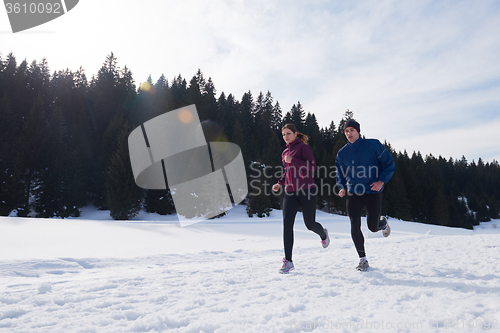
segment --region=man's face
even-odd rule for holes
[[[345,135],[347,139],[350,143],[354,143],[358,138],[359,140],[359,133],[355,128],[351,127],[347,127],[344,132]]]

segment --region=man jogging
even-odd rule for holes
[[[387,222],[387,217],[381,216],[382,194],[384,186],[392,176],[395,170],[395,164],[392,156],[378,139],[364,139],[360,137],[360,124],[354,120],[348,120],[343,127],[348,143],[339,150],[336,159],[336,167],[337,185],[340,189],[339,196],[344,197],[347,193],[346,208],[351,224],[351,236],[360,259],[357,269],[365,272],[369,266],[364,247],[364,239],[361,229],[361,222],[362,208],[366,207],[368,229],[373,232],[382,231],[384,237],[388,237],[390,233],[390,228]]]

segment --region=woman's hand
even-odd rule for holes
[[[292,159],[292,156],[288,155],[285,155],[284,160],[286,163],[291,163]]]
[[[275,193],[276,192],[280,189],[281,185],[278,183],[277,183],[273,185],[272,189]]]

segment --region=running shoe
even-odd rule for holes
[[[328,247],[330,243],[330,239],[328,234],[328,230],[325,228],[324,230],[326,234],[326,238],[325,240],[321,240],[321,241],[323,248],[327,248]]]
[[[385,225],[382,229],[382,233],[384,237],[388,237],[390,235],[391,231],[391,229],[388,223],[388,220],[386,216],[381,216],[380,219],[381,221],[385,221]]]
[[[367,270],[369,267],[368,260],[365,258],[361,258],[359,263],[357,267],[355,268],[359,271],[367,271]]]
[[[279,273],[283,274],[287,274],[291,271],[290,270],[294,269],[294,266],[292,261],[289,261],[285,259],[287,258],[283,258],[283,265],[281,269],[280,268]]]

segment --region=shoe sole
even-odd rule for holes
[[[284,272],[286,271],[279,271],[280,274],[289,274],[290,271],[294,269],[294,267],[290,268],[288,271]]]
[[[360,267],[359,265],[355,268],[359,271],[367,271],[369,268],[370,267],[368,262],[365,263],[368,264],[364,267]]]
[[[326,245],[322,243],[323,248],[327,248],[330,244],[330,241],[328,232],[326,228],[324,229],[327,235],[327,243]]]
[[[382,233],[384,237],[388,237],[390,235],[391,231],[391,229],[389,225],[386,217],[382,217],[381,219],[385,220],[386,224],[387,230],[382,230]]]
[[[359,271],[366,271],[371,267],[369,266],[365,267],[357,267],[355,268]]]
[[[388,237],[390,235],[391,231],[391,229],[389,225],[387,225],[387,230],[382,230],[382,233],[384,237]]]

